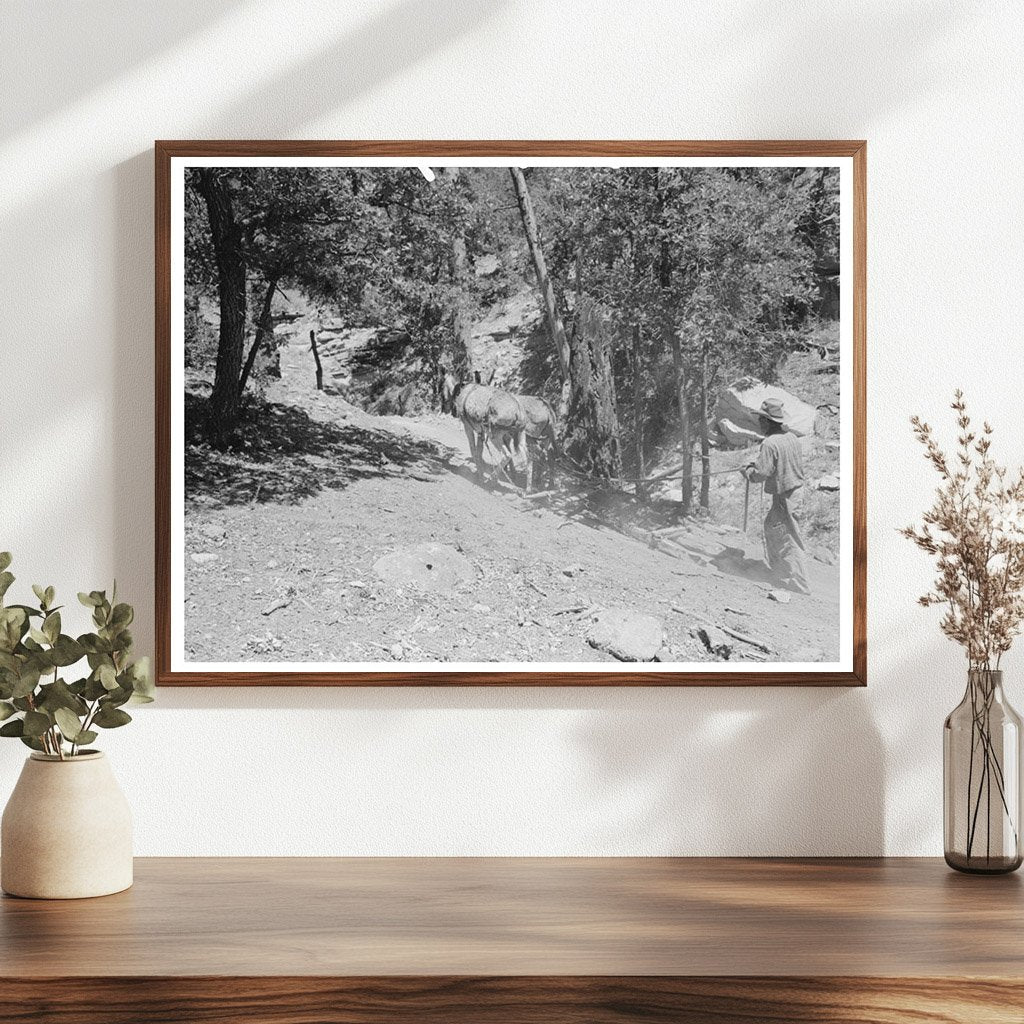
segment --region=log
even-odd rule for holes
[[[323,370],[317,346],[316,335],[315,330],[311,329],[309,333],[310,337],[312,351],[316,365],[316,386],[319,391],[323,391]]]
[[[688,616],[705,625],[714,627],[729,636],[756,648],[767,654],[774,653],[773,648],[766,643],[722,624],[713,621],[689,609],[674,604],[670,606],[672,610],[680,614]]]

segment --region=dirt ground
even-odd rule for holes
[[[776,601],[761,558],[759,511],[754,505],[747,538],[730,522],[680,524],[672,553],[650,547],[650,530],[669,530],[677,517],[671,504],[644,508],[627,495],[597,491],[564,479],[557,494],[528,501],[510,488],[481,486],[474,478],[463,430],[457,420],[434,413],[415,417],[373,416],[348,403],[338,393],[315,391],[307,325],[299,321],[280,353],[281,378],[267,387],[264,401],[250,408],[237,451],[217,453],[200,442],[197,425],[208,388],[195,374],[190,378],[187,423],[185,586],[185,652],[189,661],[246,662],[587,662],[615,660],[587,643],[594,612],[613,605],[656,616],[663,623],[666,641],[659,660],[674,662],[828,660],[838,659],[839,603],[837,566],[809,557],[813,593]],[[466,571],[463,577],[434,584],[374,571],[381,557],[424,543],[439,545]],[[769,652],[719,633],[712,650],[697,631],[710,622],[759,640]]]

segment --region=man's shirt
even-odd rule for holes
[[[805,478],[800,440],[793,434],[785,432],[767,436],[763,442],[750,478],[755,481],[765,481],[765,492],[772,494],[786,495],[803,484]]]

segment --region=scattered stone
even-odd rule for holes
[[[789,592],[783,590],[773,589],[767,595],[769,600],[772,600],[782,604],[788,604],[791,600],[791,596]]]
[[[576,564],[566,566],[561,570],[563,575],[572,578],[580,574],[584,571],[582,566]]]
[[[789,661],[797,663],[819,663],[827,660],[825,654],[821,649],[813,647],[801,647],[791,651],[788,657]]]
[[[207,564],[216,561],[219,556],[215,553],[194,553],[190,556],[192,561],[197,564]]]
[[[278,563],[275,559],[270,559],[266,564],[266,568],[272,570],[278,568]]]
[[[278,610],[285,608],[291,603],[290,598],[286,597],[282,597],[274,600],[262,609],[262,615],[267,616]]]
[[[661,619],[620,607],[613,607],[597,612],[586,641],[592,647],[610,654],[619,660],[629,662],[645,662],[655,660],[665,641],[664,627]]]
[[[695,631],[696,636],[703,644],[708,652],[724,660],[729,660],[734,648],[734,642],[720,629],[710,624],[699,626]]]
[[[368,585],[361,581],[347,581],[346,586],[356,589],[366,589],[367,586]]]
[[[435,543],[422,543],[416,545],[400,547],[378,559],[373,566],[374,573],[383,580],[400,585],[413,585],[424,591],[449,593],[455,591],[460,584],[471,581],[474,577],[472,563],[452,546]]]
[[[827,565],[832,566],[836,564],[836,558],[834,554],[826,548],[818,547],[811,553],[814,559]]]
[[[404,656],[404,649],[400,643],[395,643],[390,649],[391,657],[395,660],[402,660]]]
[[[479,613],[487,613],[491,611],[490,607],[486,605],[481,603],[477,603],[472,606],[472,611]]]
[[[822,477],[817,481],[816,488],[821,491],[838,491],[840,488],[840,482],[838,476],[834,475],[827,475]]]
[[[215,543],[220,543],[226,538],[226,532],[223,526],[211,523],[198,526],[198,532]]]

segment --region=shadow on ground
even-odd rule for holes
[[[448,470],[447,452],[430,441],[349,425],[314,420],[295,406],[258,400],[247,400],[231,448],[217,450],[204,441],[208,399],[193,392],[186,392],[185,415],[185,501],[221,505],[268,503],[296,504],[326,489],[342,489],[357,480],[373,478],[398,478],[431,479]]]

